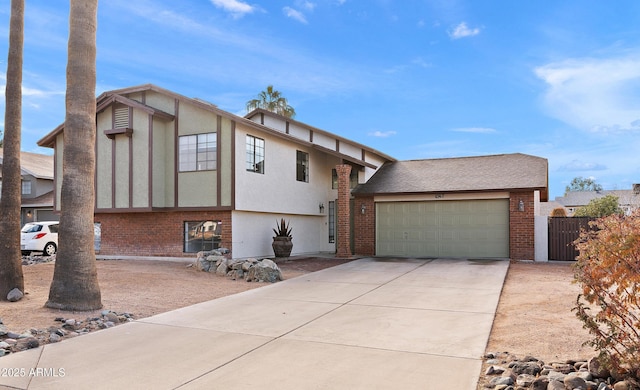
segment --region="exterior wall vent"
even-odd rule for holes
[[[114,128],[128,128],[129,126],[129,107],[120,107],[115,109],[115,119]]]

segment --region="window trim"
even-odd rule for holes
[[[352,167],[349,178],[349,187],[350,189],[354,189],[359,183],[359,177],[358,170],[354,167]],[[338,181],[337,170],[334,168],[332,168],[332,187],[331,187],[333,190],[338,189]]]
[[[304,182],[309,183],[309,159],[310,161],[309,153],[300,150],[296,150],[296,181],[300,182]],[[302,156],[306,158],[303,159],[299,158]]]
[[[265,140],[261,138],[248,134],[246,136],[245,148],[246,156],[246,171],[255,173],[264,174],[265,166]],[[262,154],[257,154],[257,150],[261,149]],[[259,146],[257,141],[261,141],[261,147]],[[260,157],[262,157],[260,161],[256,162]],[[253,140],[250,145],[249,140]],[[251,150],[248,149],[251,144]]]
[[[218,150],[217,143],[217,132],[209,132],[203,133],[182,135],[178,137],[178,172],[187,172],[210,171],[217,170],[217,154]],[[195,137],[195,144],[189,142],[184,145],[185,149],[183,150],[182,140],[186,140]],[[209,140],[202,142],[201,137],[205,137],[214,135],[214,140],[209,142]],[[200,144],[213,144],[213,150],[209,150],[205,147],[201,148]],[[211,154],[213,158],[206,158],[199,160],[202,154],[208,155]],[[209,163],[212,163],[213,167],[209,167]],[[188,160],[183,162],[183,158]],[[204,168],[200,166],[204,164]]]
[[[222,220],[207,219],[209,220],[199,220],[183,221],[183,253],[196,253],[205,250],[211,250],[220,248],[222,240]],[[193,226],[201,225],[203,226],[208,223],[215,224],[215,229],[210,241],[205,239],[205,232],[209,230],[202,230],[202,239],[199,241],[199,245],[194,243],[190,244],[189,233]],[[205,243],[211,242],[211,248],[206,248]],[[195,249],[189,250],[191,246],[195,246]],[[195,236],[191,241],[196,240]],[[192,224],[191,228],[188,226]],[[218,238],[216,241],[216,235]]]
[[[32,181],[30,180],[22,180],[21,183],[21,195],[31,195],[33,190]],[[25,191],[25,189],[28,189],[28,192]]]

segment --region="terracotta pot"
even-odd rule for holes
[[[293,245],[291,237],[273,237],[272,247],[274,251],[275,257],[289,257],[291,253]]]

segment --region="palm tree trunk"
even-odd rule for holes
[[[11,0],[11,7],[8,64],[7,68],[5,97],[6,101],[3,157],[2,166],[2,189],[0,200],[0,300],[7,300],[7,295],[12,289],[17,288],[24,293],[24,281],[23,277],[20,244],[21,182],[20,151],[21,147],[21,133],[22,95],[21,89],[22,79],[23,50],[24,12],[24,0]]]
[[[68,310],[94,310],[102,307],[100,290],[98,282],[94,246],[94,209],[95,195],[94,191],[96,112],[95,86],[96,82],[96,56],[97,0],[70,0],[70,26],[68,48],[66,111],[64,128],[63,173],[61,192],[61,215],[59,229],[59,249],[56,260],[53,278],[46,307]]]

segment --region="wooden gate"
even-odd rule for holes
[[[590,217],[548,217],[548,248],[549,260],[566,261],[574,261],[579,253],[575,248],[573,242],[578,239],[581,231],[590,229],[589,222],[595,219]]]

